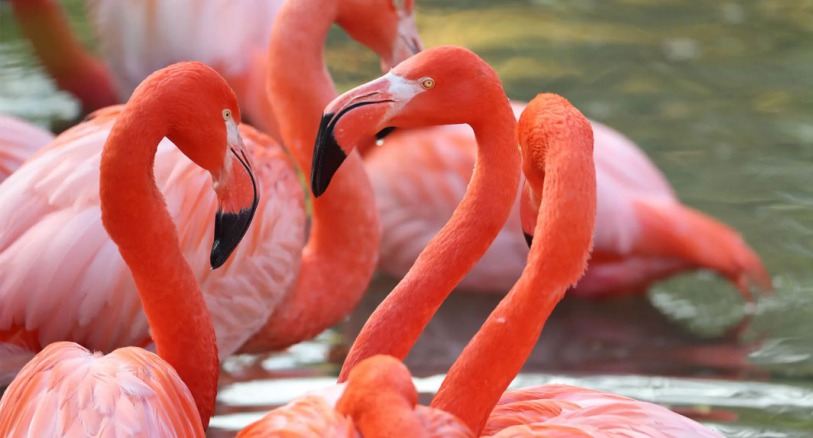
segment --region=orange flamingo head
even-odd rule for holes
[[[520,117],[516,128],[517,137],[522,145],[523,165],[523,173],[526,179],[520,197],[520,216],[521,224],[527,243],[531,246],[540,208],[546,173],[545,165],[551,141],[567,140],[563,144],[571,144],[588,149],[592,155],[593,143],[592,127],[586,117],[562,97],[551,93],[544,93],[537,96],[526,108]]]
[[[468,49],[455,46],[440,46],[422,52],[406,60],[382,77],[344,93],[328,105],[324,111],[315,146],[311,180],[312,190],[315,196],[321,195],[326,189],[333,175],[348,154],[359,145],[371,142],[378,133],[395,128],[407,128],[436,125],[468,123],[474,127],[487,123],[494,114],[482,103],[489,101],[483,97],[488,95],[507,100],[496,72],[484,61]]]
[[[353,38],[376,52],[381,60],[381,70],[385,73],[399,63],[422,50],[422,45],[415,22],[413,10],[414,6],[413,0],[345,0],[339,3],[339,14],[337,18],[338,24]]]
[[[166,127],[166,137],[194,162],[211,173],[214,187],[219,203],[216,214],[215,233],[210,260],[213,269],[221,266],[228,258],[248,229],[258,204],[257,187],[253,173],[253,163],[245,148],[237,127],[240,122],[240,112],[235,94],[221,76],[211,68],[199,62],[178,63],[154,73],[135,90],[131,99],[143,102],[144,111],[152,111],[149,117],[152,122]]]

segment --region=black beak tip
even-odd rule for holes
[[[334,115],[329,113],[323,115],[320,125],[319,131],[314,149],[311,178],[311,191],[315,197],[319,197],[326,191],[333,176],[347,157],[345,153],[338,144],[333,134],[333,125],[329,124]]]
[[[393,127],[385,127],[385,128],[378,132],[375,136],[376,140],[381,140],[388,136],[391,133],[397,128]]]
[[[244,209],[237,213],[226,213],[219,211],[216,213],[215,224],[215,235],[210,256],[210,264],[212,269],[216,269],[222,266],[228,259],[246,233],[253,218],[259,200],[255,197],[253,208]]]
[[[527,243],[529,247],[531,247],[533,239],[533,235],[525,232],[523,232],[526,242]]]

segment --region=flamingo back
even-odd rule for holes
[[[87,5],[91,22],[100,40],[100,47],[124,95],[128,96],[142,80],[154,71],[176,62],[184,60],[196,60],[214,67],[225,77],[240,75],[250,66],[246,54],[258,49],[265,54],[268,46],[271,28],[282,1],[251,0],[236,2],[224,0],[181,0],[172,2],[129,0],[88,0]]]
[[[87,5],[91,23],[100,41],[100,48],[122,96],[125,100],[140,82],[154,71],[179,61],[196,60],[209,65],[218,71],[234,89],[246,118],[277,139],[279,135],[271,107],[265,92],[265,81],[268,76],[266,58],[272,25],[283,0],[246,0],[242,1],[214,0],[141,1],[137,0],[88,0]]]
[[[65,132],[1,185],[0,197],[0,348],[4,351],[37,351],[51,342],[68,339],[104,353],[121,346],[146,344],[149,340],[148,328],[130,272],[101,224],[99,204],[99,163],[101,150],[121,107],[113,107],[97,112],[92,119]],[[221,358],[232,353],[265,322],[282,296],[293,288],[304,243],[304,196],[292,163],[283,150],[254,129],[240,125],[247,149],[254,155],[256,178],[263,200],[256,211],[255,220],[230,260],[218,270],[209,269],[209,256],[217,202],[210,175],[187,159],[166,138],[159,145],[155,161],[155,178],[177,227],[180,245],[199,282],[214,321]],[[0,364],[0,375],[13,374],[13,360]]]
[[[75,343],[59,342],[48,346],[26,365],[0,401],[0,436],[68,437],[73,436],[183,437],[204,436],[199,414],[189,390],[171,366],[154,354],[138,348],[121,348],[104,357],[98,353],[92,353]]]
[[[493,411],[481,436],[499,437],[526,436],[552,437],[580,436],[625,437],[710,437],[720,438],[720,435],[694,421],[658,405],[639,401],[618,395],[566,385],[544,385],[505,392]]]

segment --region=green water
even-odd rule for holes
[[[611,390],[683,408],[731,436],[810,436],[813,428],[813,0],[701,2],[684,0],[458,1],[418,1],[418,23],[425,45],[461,44],[477,52],[498,70],[510,97],[526,101],[542,90],[563,94],[590,117],[614,127],[633,139],[665,173],[683,201],[737,228],[761,256],[774,279],[775,294],[759,301],[750,324],[734,331],[746,310],[738,293],[726,283],[705,273],[686,275],[657,285],[646,299],[593,303],[567,301],[556,311],[524,373],[524,384],[546,381],[550,372],[569,382]],[[334,373],[343,347],[342,332],[351,336],[392,281],[383,279],[359,311],[341,329],[283,355],[230,361],[223,384],[237,396],[221,401],[220,414],[261,410],[285,400],[252,401],[247,408],[233,401],[266,390],[261,377],[294,372],[310,376]],[[64,126],[78,115],[78,105],[45,79],[14,26],[5,2],[0,5],[0,112],[15,114],[47,126]],[[457,298],[430,328],[410,358],[410,367],[423,376],[440,373],[495,303],[494,298]],[[338,31],[332,33],[328,60],[339,88],[346,89],[378,76],[377,60]],[[92,45],[79,1],[66,1],[78,31]],[[226,434],[233,418],[223,414],[213,424],[212,435]],[[277,379],[275,385],[295,385],[301,380]],[[259,386],[228,386],[245,379]]]

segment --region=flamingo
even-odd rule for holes
[[[213,324],[193,271],[184,257],[172,219],[154,179],[153,164],[160,140],[166,136],[193,162],[209,173],[219,205],[216,214],[215,237],[210,256],[212,269],[223,265],[250,225],[258,200],[252,165],[238,131],[240,115],[236,97],[221,76],[202,63],[178,63],[152,74],[136,89],[111,130],[101,156],[100,190],[102,221],[132,273],[156,343],[157,355],[136,347],[121,348],[105,356],[90,352],[76,343],[53,342],[24,367],[0,401],[0,436],[203,436],[214,409],[218,372],[218,361]]]
[[[0,114],[0,183],[17,169],[23,161],[35,153],[39,148],[48,143],[53,139],[53,135],[49,132],[34,125],[8,115]]]
[[[201,190],[210,178],[183,159],[166,143],[159,148],[156,175],[174,218],[184,251],[195,273],[213,316],[221,359],[237,351],[255,352],[279,349],[314,336],[341,320],[353,309],[367,287],[377,260],[380,232],[373,206],[372,190],[362,170],[344,172],[334,194],[314,203],[310,238],[305,246],[305,217],[303,193],[293,165],[286,152],[255,130],[240,124],[257,167],[258,184],[266,195],[257,208],[257,224],[221,271],[209,271],[199,249],[211,229],[192,215],[193,208],[214,207],[214,197]],[[67,339],[104,352],[125,345],[149,346],[148,323],[140,309],[133,281],[101,227],[96,192],[99,150],[120,110],[115,107],[97,111],[90,121],[65,132],[0,186],[0,233],[0,355],[0,385],[7,384],[24,363],[48,343]],[[269,71],[269,81],[277,84],[270,96],[281,105],[287,143],[300,167],[309,173],[311,153],[296,146],[314,143],[321,109],[336,95],[319,50],[332,23],[340,21],[353,36],[381,53],[383,59],[396,59],[411,53],[413,41],[398,25],[404,14],[388,0],[362,3],[311,0],[285,6],[279,13],[285,19],[274,33],[299,35],[294,41],[273,37],[269,56],[285,67]],[[347,209],[346,205],[369,205],[368,209]],[[317,304],[324,298],[330,292],[330,305]],[[76,235],[85,236],[81,246]],[[95,287],[101,280],[107,287]]]
[[[241,436],[261,436],[307,429],[316,434],[332,432],[337,436],[624,436],[719,436],[695,422],[662,407],[611,394],[563,385],[550,385],[503,392],[527,358],[551,310],[586,269],[596,214],[596,179],[592,153],[592,132],[589,122],[563,98],[549,94],[538,95],[523,114],[517,129],[531,198],[540,200],[539,217],[527,266],[521,277],[451,368],[430,408],[416,408],[417,397],[408,372],[399,362],[414,342],[407,332],[424,328],[423,316],[431,316],[451,290],[434,288],[444,275],[454,272],[459,277],[486,248],[481,244],[498,233],[499,219],[507,217],[519,178],[519,157],[514,138],[516,121],[496,73],[476,55],[463,48],[447,46],[430,49],[407,60],[385,76],[341,95],[326,108],[316,148],[311,184],[315,195],[324,193],[343,157],[357,145],[385,127],[403,128],[434,124],[468,123],[478,138],[478,157],[471,188],[447,225],[427,247],[403,282],[428,278],[419,288],[394,290],[364,326],[375,336],[359,337],[347,362],[339,379],[348,381],[325,396],[312,394],[274,411],[244,429]],[[441,424],[443,433],[432,428]]]
[[[595,247],[588,271],[569,293],[586,298],[600,298],[645,292],[653,282],[690,269],[707,269],[715,271],[731,281],[747,301],[753,301],[752,290],[767,291],[771,289],[770,280],[760,259],[736,231],[715,219],[681,203],[664,175],[632,141],[608,126],[592,120],[596,146],[594,150],[598,182],[598,214],[594,240]],[[364,148],[365,167],[376,191],[376,198],[383,229],[380,269],[396,277],[403,277],[428,241],[438,232],[464,194],[475,162],[475,142],[470,129],[464,126],[445,126],[404,132],[396,131],[383,140],[384,147]],[[484,256],[459,284],[462,290],[478,292],[505,293],[520,275],[528,252],[526,241],[519,226],[519,200],[517,196],[510,218]],[[516,117],[524,110],[525,103],[513,101],[512,105]]]

